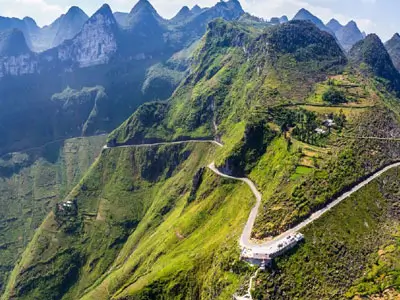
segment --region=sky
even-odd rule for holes
[[[301,8],[306,8],[325,22],[329,21],[332,17],[344,24],[351,20],[355,20],[362,31],[369,33],[376,33],[385,41],[391,37],[394,33],[400,31],[400,18],[397,17],[400,10],[400,0],[239,0],[243,6],[244,10],[254,15],[268,19],[275,16],[287,15],[290,19]],[[10,17],[17,17],[21,18],[27,16],[33,17],[40,26],[46,25],[50,23],[60,15],[66,12],[70,6],[75,5],[81,8],[89,15],[93,14],[106,0],[0,0],[0,15]],[[166,18],[170,18],[176,14],[182,6],[186,5],[191,7],[197,4],[202,7],[206,7],[214,5],[218,0],[149,0],[161,15]],[[107,2],[114,11],[123,11],[128,12],[135,4],[138,0],[108,0]]]

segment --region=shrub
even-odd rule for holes
[[[336,89],[337,88],[330,87],[322,96],[323,101],[325,101],[334,104],[346,103],[347,101],[343,91]]]

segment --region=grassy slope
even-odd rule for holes
[[[343,190],[370,173],[395,160],[398,152],[395,145],[383,142],[365,140],[359,141],[337,137],[343,134],[365,136],[390,136],[399,128],[396,103],[396,99],[369,73],[362,74],[350,66],[345,67],[346,62],[340,50],[331,45],[334,41],[308,24],[296,22],[268,29],[264,33],[252,32],[239,24],[228,24],[216,21],[210,25],[196,56],[197,62],[192,73],[175,93],[170,102],[145,105],[110,136],[110,143],[136,143],[151,140],[172,140],[187,137],[191,138],[220,136],[226,146],[217,153],[217,165],[229,172],[235,172],[239,161],[246,168],[241,167],[260,187],[264,195],[264,208],[257,220],[255,236],[262,238],[278,233],[305,218]],[[277,107],[305,116],[304,110],[314,115],[320,127],[329,114],[344,115],[347,120],[344,128],[333,129],[328,137],[318,138],[312,128],[311,132],[318,141],[299,141],[298,137],[291,135],[291,129],[279,136],[280,118]],[[276,139],[262,144],[263,149],[248,149],[251,129],[249,125],[257,119],[266,120],[275,133]],[[324,102],[323,95],[332,87],[344,94],[348,103],[336,104]],[[300,120],[295,120],[293,127],[301,128]],[[389,116],[386,123],[382,121],[382,116]],[[370,119],[377,121],[373,126]],[[299,37],[292,41],[291,36]]]
[[[305,242],[282,258],[278,259],[271,270],[260,275],[257,281],[257,287],[254,293],[256,299],[343,299],[345,295],[350,298],[357,294],[368,295],[383,291],[389,287],[400,288],[397,280],[400,268],[396,262],[398,256],[398,227],[400,223],[398,201],[398,184],[400,176],[399,169],[390,171],[347,199],[334,210],[328,213],[320,219],[303,230],[305,237]]]
[[[218,135],[229,135],[234,125],[252,118],[252,113],[256,107],[263,107],[305,101],[316,82],[323,80],[327,74],[336,73],[345,61],[344,55],[331,37],[320,33],[314,26],[306,23],[296,23],[286,26],[274,27],[263,32],[239,23],[229,23],[218,20],[211,23],[207,32],[194,56],[195,63],[190,74],[177,89],[169,102],[144,105],[119,128],[110,135],[110,142],[118,144],[129,143],[136,143],[148,140],[171,140],[186,137],[208,137],[216,135],[212,120],[218,125]],[[293,34],[300,36],[298,44],[286,40]],[[282,39],[282,43],[276,42]]]
[[[145,105],[110,136],[110,143],[134,143],[151,140],[171,140],[179,138],[221,136],[226,146],[215,153],[217,164],[229,171],[229,162],[244,161],[247,173],[258,185],[264,196],[264,206],[256,224],[255,235],[260,238],[281,231],[305,217],[363,176],[400,157],[399,148],[396,143],[382,141],[349,139],[340,135],[383,136],[400,136],[397,100],[367,73],[362,74],[350,68],[343,73],[344,59],[340,51],[328,46],[334,39],[310,28],[310,24],[296,22],[276,27],[260,36],[239,25],[213,22],[196,57],[198,62],[193,72],[178,89],[169,103],[161,102]],[[50,214],[28,250],[9,285],[11,294],[22,298],[37,297],[101,299],[111,296],[122,299],[185,298],[229,298],[247,274],[247,270],[237,263],[236,241],[247,214],[236,215],[243,204],[240,200],[244,192],[207,172],[195,201],[187,204],[191,180],[197,169],[211,159],[212,153],[203,148],[190,149],[190,156],[183,158],[181,145],[149,152],[144,150],[120,149],[106,152],[68,199],[78,198],[79,214],[58,224]],[[382,207],[389,203],[372,188],[366,192],[366,206],[356,210],[352,204],[345,203],[337,209],[349,225],[349,233],[332,220],[325,226],[335,234],[336,240],[323,245],[323,251],[307,250],[316,258],[311,262],[300,255],[294,263],[289,256],[277,261],[285,276],[274,273],[271,278],[276,284],[260,297],[289,295],[294,298],[342,297],[362,274],[354,264],[351,270],[351,282],[342,276],[353,255],[357,263],[368,265],[364,253],[371,254],[389,237],[374,231],[381,228]],[[347,121],[344,127],[334,128],[329,136],[317,137],[313,128],[306,139],[294,133],[309,125],[308,118],[314,116],[319,127],[329,113],[340,114],[342,109]],[[323,94],[332,86],[344,94],[350,103],[333,105],[323,101]],[[253,133],[261,129],[267,136],[260,149],[252,149]],[[348,239],[351,256],[338,259],[342,240]],[[296,116],[289,128],[282,130],[282,120],[291,114]],[[365,244],[360,243],[359,252],[355,241],[358,235],[364,235]],[[329,277],[331,265],[335,265],[338,276]],[[222,215],[232,226],[228,236],[228,225],[220,223]],[[303,279],[314,277],[315,289]],[[288,43],[286,37],[300,37],[295,43]],[[65,233],[66,227],[74,229],[72,233]],[[367,238],[373,232],[378,240]],[[297,271],[303,276],[293,280]],[[365,219],[369,225],[361,227]],[[318,234],[329,232],[324,228]],[[307,241],[314,237],[306,234]],[[61,268],[69,271],[60,274]]]
[[[104,136],[76,139],[71,139],[49,145],[43,148],[24,153],[15,153],[2,157],[0,164],[1,175],[0,182],[0,292],[5,282],[9,272],[21,254],[45,216],[53,207],[55,203],[64,197],[66,193],[72,189],[90,166],[99,152],[105,140]]]
[[[315,113],[319,118],[324,119],[330,113],[339,113],[343,111],[346,116],[346,126],[341,130],[332,129],[332,134],[318,146],[307,143],[301,142],[292,137],[289,151],[282,138],[280,149],[275,146],[259,161],[259,166],[253,169],[250,175],[264,191],[264,209],[258,216],[254,233],[259,238],[264,238],[281,231],[304,218],[345,189],[351,186],[361,178],[390,163],[398,160],[399,154],[398,142],[345,138],[349,136],[365,136],[386,137],[399,136],[400,132],[399,119],[397,115],[398,107],[393,104],[395,97],[376,88],[376,82],[355,73],[341,75],[341,82],[336,83],[339,87],[351,81],[356,86],[363,87],[364,91],[354,102],[335,107],[329,106],[301,106]],[[313,94],[308,101],[312,104],[315,99],[319,99],[321,91]],[[318,89],[323,90],[329,87],[328,82],[318,84]],[[277,152],[283,158],[280,164],[270,156],[277,156]],[[354,91],[345,91],[345,95],[349,98],[354,95]],[[289,108],[297,110],[297,106]],[[359,109],[355,105],[363,107]]]
[[[193,144],[148,148],[106,150],[89,173],[67,199],[78,199],[79,215],[57,223],[53,213],[45,220],[15,272],[5,299],[13,295],[22,299],[42,298],[47,297],[53,298],[76,299],[89,291],[88,297],[108,299],[106,292],[119,294],[151,293],[151,289],[140,289],[149,284],[157,284],[173,297],[178,292],[164,279],[179,276],[192,276],[187,286],[181,288],[194,295],[201,293],[215,293],[227,296],[235,289],[241,277],[230,273],[231,263],[237,261],[238,251],[235,245],[254,199],[247,185],[228,182],[216,177],[208,171],[204,174],[203,182],[198,191],[195,201],[188,203],[192,177],[198,168],[206,165],[215,146],[206,144]],[[77,223],[76,230],[69,233],[65,232],[65,228]],[[197,269],[198,258],[205,261],[204,268]],[[214,281],[211,290],[205,288],[207,280]],[[224,257],[215,257],[215,253],[225,253]],[[101,276],[105,274],[110,274],[105,279]],[[154,271],[149,273],[148,265]],[[226,266],[221,270],[220,265]]]
[[[101,284],[88,293],[83,299],[107,299],[108,293],[118,299],[143,299],[147,297],[153,299],[194,299],[198,298],[229,299],[236,290],[243,276],[238,271],[244,268],[238,260],[239,253],[236,243],[253,201],[251,193],[245,185],[233,183],[219,178],[207,170],[203,183],[198,192],[197,199],[191,204],[187,205],[187,195],[179,199],[175,208],[159,227],[144,234],[137,246],[138,236],[142,232],[132,235],[115,264],[124,264],[107,276]]]

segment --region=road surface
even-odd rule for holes
[[[256,204],[252,209],[244,229],[240,238],[239,243],[241,247],[251,248],[253,244],[251,241],[251,233],[261,204],[262,196],[258,190],[255,185],[250,179],[246,178],[240,178],[227,175],[218,170],[215,165],[215,161],[208,166],[213,172],[222,177],[230,179],[242,181],[248,185],[253,193],[256,199]]]
[[[210,164],[209,167],[214,173],[225,178],[237,180],[244,182],[250,187],[256,199],[256,203],[251,212],[240,239],[240,246],[249,249],[261,249],[273,247],[281,241],[296,233],[314,221],[320,218],[323,214],[327,212],[347,198],[392,168],[400,167],[400,162],[389,165],[376,173],[375,173],[351,189],[350,191],[346,192],[333,201],[324,208],[314,213],[304,221],[294,227],[264,243],[254,243],[251,239],[251,234],[261,203],[262,196],[252,181],[246,178],[233,177],[222,173],[215,167],[215,163]]]
[[[281,243],[281,241],[295,234],[314,221],[320,218],[323,214],[327,212],[347,198],[368,184],[375,179],[379,177],[392,168],[400,167],[400,162],[394,163],[378,171],[357,185],[347,192],[344,193],[329,204],[324,208],[314,213],[308,218],[296,226],[277,236],[266,242],[260,243],[256,243],[251,240],[251,235],[254,225],[262,200],[262,195],[258,190],[255,184],[250,179],[231,176],[223,173],[217,169],[214,161],[207,167],[212,171],[219,176],[229,179],[245,182],[249,186],[256,199],[256,203],[252,209],[248,219],[241,235],[239,242],[241,249],[249,249],[253,252],[259,250],[264,250],[269,249],[272,247],[276,248],[277,245]],[[223,148],[222,144],[214,140],[186,140],[188,141],[164,142],[151,144],[131,145],[118,146],[112,147],[104,146],[104,149],[117,148],[139,147],[143,147],[192,143],[211,143]],[[258,269],[255,274],[251,277],[247,294],[243,296],[234,295],[235,300],[252,300],[251,291],[252,285],[260,269]]]
[[[241,235],[239,243],[242,249],[244,248],[253,250],[268,249],[275,246],[288,237],[298,232],[314,221],[320,218],[323,214],[327,212],[357,191],[392,168],[400,167],[400,162],[394,163],[375,173],[351,189],[350,191],[346,192],[333,201],[324,208],[314,213],[305,220],[296,226],[277,236],[270,239],[269,241],[261,243],[256,243],[251,240],[251,235],[254,225],[262,200],[262,195],[258,190],[255,184],[250,179],[231,176],[223,173],[217,169],[214,161],[207,167],[212,171],[219,176],[229,179],[245,182],[249,186],[256,199],[256,204],[252,209],[246,224]],[[223,148],[222,144],[214,140],[185,140],[187,141],[163,142],[151,144],[129,145],[110,147],[104,145],[104,149],[117,148],[140,147],[144,147],[164,145],[170,145],[190,143],[211,143]]]

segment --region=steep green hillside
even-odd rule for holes
[[[339,50],[329,44],[329,36],[317,31],[313,32],[311,25],[297,22],[275,27],[258,36],[237,25],[215,22],[209,26],[209,30],[198,53],[198,63],[195,70],[175,93],[171,102],[145,105],[119,129],[112,134],[109,141],[110,145],[137,143],[151,141],[217,136],[221,137],[225,147],[217,152],[217,164],[227,173],[242,175],[244,171],[257,183],[264,196],[264,206],[257,220],[254,237],[265,238],[278,233],[299,222],[369,174],[400,158],[398,142],[391,138],[400,136],[398,99],[386,89],[397,91],[398,76],[382,44],[374,35],[356,45],[351,54],[351,63],[346,66],[346,61]],[[326,119],[333,119],[335,125],[330,128],[323,125]],[[343,295],[343,289],[350,287],[341,282],[338,294]],[[318,134],[314,131],[321,127],[326,133]],[[302,77],[297,77],[297,66]],[[318,297],[319,289],[313,296]],[[253,142],[263,140],[262,144]],[[291,41],[285,40],[290,35]],[[382,140],[367,137],[378,137]]]
[[[254,293],[254,299],[344,299],[349,298],[360,299],[355,296],[379,296],[383,291],[391,289],[400,290],[399,277],[400,267],[398,263],[399,255],[399,227],[400,223],[399,198],[398,194],[400,174],[398,169],[389,172],[352,196],[335,209],[314,223],[304,230],[305,242],[295,249],[277,260],[272,269],[258,276]]]
[[[47,218],[26,251],[23,259],[15,271],[5,298],[34,299],[77,299],[84,295],[90,299],[106,299],[113,294],[122,299],[127,293],[138,298],[159,296],[161,291],[170,297],[186,294],[194,298],[198,295],[220,295],[226,297],[234,291],[241,278],[237,273],[246,267],[237,261],[239,253],[235,245],[253,201],[251,192],[246,185],[223,180],[203,168],[214,154],[213,144],[193,144],[168,146],[112,149],[105,150],[86,176],[66,199],[77,203],[71,211],[58,206]],[[197,172],[201,172],[200,184],[192,186],[192,179]],[[236,272],[230,273],[232,266]]]
[[[216,134],[227,134],[232,125],[250,118],[255,107],[285,104],[293,102],[304,102],[315,83],[322,80],[330,73],[336,73],[346,62],[344,55],[335,41],[329,34],[320,31],[311,23],[298,21],[270,28],[263,33],[258,29],[238,23],[229,23],[218,20],[209,24],[208,32],[203,39],[195,58],[196,62],[193,72],[185,79],[184,84],[179,87],[170,101],[144,105],[116,131],[111,135],[110,144],[126,144],[157,140],[172,140],[190,137],[210,137]],[[293,40],[293,35],[298,38]]]
[[[126,26],[119,26],[108,5],[104,5],[89,18],[76,6],[52,24],[40,29],[30,17],[23,20],[2,18],[4,28],[20,28],[23,32],[16,30],[0,34],[0,137],[0,154],[40,145],[59,139],[79,136],[83,135],[87,136],[99,132],[110,132],[122,123],[143,103],[156,100],[165,100],[169,98],[188,70],[192,47],[202,36],[205,32],[208,22],[220,17],[229,20],[237,20],[244,12],[237,0],[222,2],[178,22],[163,20],[147,0],[140,0],[126,17]],[[103,95],[95,107],[94,99],[75,101],[65,112],[63,106],[52,101],[53,95],[71,89],[77,94],[87,94],[87,88],[100,88]],[[54,48],[38,53],[31,53],[24,39],[24,33],[28,42],[55,42]],[[30,24],[33,31],[26,30]],[[62,118],[54,120],[55,116]]]
[[[382,43],[372,36],[357,44],[351,53],[349,63],[332,36],[308,22],[296,21],[262,29],[243,23],[218,20],[211,23],[194,56],[191,70],[168,102],[158,101],[143,105],[108,138],[108,147],[79,184],[47,217],[27,249],[9,281],[4,299],[230,299],[234,292],[245,289],[251,269],[238,261],[239,253],[237,242],[254,199],[246,185],[221,179],[204,167],[213,160],[223,173],[249,177],[263,194],[262,204],[253,233],[255,239],[265,239],[282,232],[306,218],[373,172],[399,159],[400,115],[399,101],[396,97],[398,76]],[[393,243],[390,230],[383,233],[387,225],[394,229],[396,224],[394,187],[383,177],[344,202],[318,222],[305,229],[305,243],[288,255],[278,260],[271,270],[260,276],[255,293],[258,299],[278,298],[325,299],[351,297],[364,291],[374,294],[396,283],[395,264],[378,266],[380,271],[364,278],[366,268],[377,269],[372,258],[380,248]],[[137,144],[194,139],[218,139],[225,145],[216,149],[214,144],[194,142],[150,146]],[[394,275],[381,285],[379,273]],[[390,178],[398,175],[394,171],[384,175]]]
[[[93,162],[105,142],[105,136],[98,136],[81,139],[73,139],[53,143],[41,148],[33,149],[26,152],[13,153],[5,155],[0,158],[0,292],[2,292],[8,275],[13,268],[15,263],[22,253],[46,215],[53,208],[55,203],[64,197],[77,183]]]

